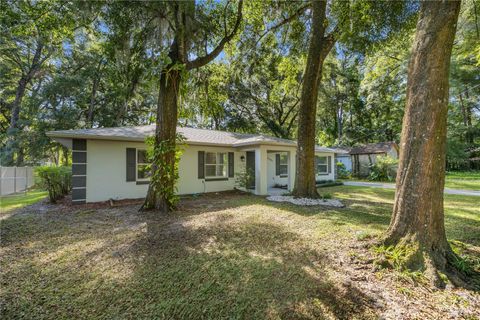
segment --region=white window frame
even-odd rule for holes
[[[285,154],[280,153],[279,158],[280,159],[279,168],[283,167],[282,166],[286,167],[285,173],[281,173],[282,171],[281,169],[279,170],[280,172],[279,176],[282,177],[288,177],[289,164],[288,161],[288,154],[283,153]],[[287,163],[282,163],[282,158],[283,156],[286,162]]]
[[[229,162],[228,156],[228,152],[217,152],[205,151],[204,168],[205,178],[208,179],[224,178],[228,178],[228,160]],[[207,163],[207,154],[215,154],[215,164],[210,163]],[[207,172],[207,166],[213,167],[214,165],[215,169],[215,175],[208,175]],[[219,175],[217,175],[217,168],[219,167],[223,165],[225,174]],[[219,158],[219,154],[223,154],[225,160],[223,164],[219,163],[217,163]]]
[[[138,169],[139,165],[150,165],[150,163],[139,163],[138,160],[138,153],[142,151],[146,153],[148,152],[144,149],[136,149],[136,167],[135,165],[136,171],[136,181],[150,181],[150,177],[146,178],[139,178],[138,175]]]
[[[316,173],[320,175],[328,175],[328,156],[316,156],[317,159],[316,164]],[[325,163],[319,164],[319,159],[322,159],[320,158],[325,158]],[[319,166],[325,166],[325,171],[321,171],[319,170]]]

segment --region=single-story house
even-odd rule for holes
[[[247,170],[253,173],[250,188],[256,195],[267,195],[271,188],[282,186],[289,190],[293,189],[295,173],[295,163],[297,142],[258,134],[245,134],[185,127],[178,127],[177,132],[181,133],[186,139],[184,150],[179,162],[179,178],[176,186],[179,195],[232,190],[237,186],[236,178]],[[145,138],[154,134],[155,125],[142,126],[53,131],[46,133],[49,137],[72,150],[72,199],[73,203],[97,202],[112,199],[128,199],[145,197],[148,188],[149,174],[147,167]],[[335,153],[332,149],[316,146],[316,156],[317,180],[335,180],[334,162]]]
[[[394,158],[394,159],[398,159],[399,153],[399,149],[398,145],[394,142],[382,142],[376,143],[367,144],[360,146],[354,147],[350,149],[349,153],[352,159],[352,174],[356,176],[368,176],[370,172],[370,166],[375,163],[378,156],[384,156],[388,155]]]

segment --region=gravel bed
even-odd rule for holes
[[[270,196],[266,198],[268,201],[279,202],[288,202],[296,205],[307,206],[313,206],[318,205],[338,207],[346,207],[343,203],[336,199],[322,199],[300,198],[296,198],[292,196]]]

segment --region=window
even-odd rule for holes
[[[205,152],[205,177],[213,178],[220,177],[227,177],[228,161],[227,153]]]
[[[151,173],[150,165],[147,158],[147,154],[146,150],[137,150],[137,159],[136,164],[137,180],[140,181],[145,181],[150,179]]]
[[[280,154],[279,160],[279,175],[284,177],[287,176],[288,176],[288,155],[284,153],[285,154]]]
[[[328,161],[326,156],[317,156],[316,159],[316,170],[318,174],[328,174]]]

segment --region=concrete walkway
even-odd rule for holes
[[[395,184],[391,183],[372,182],[354,181],[346,181],[345,180],[344,185],[351,186],[355,186],[372,187],[390,189],[395,189]],[[467,190],[457,189],[453,189],[445,188],[444,191],[445,194],[463,195],[472,196],[480,196],[480,191]]]

